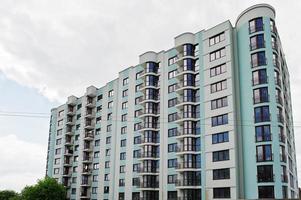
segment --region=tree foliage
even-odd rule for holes
[[[38,181],[37,184],[30,186],[26,186],[22,191],[20,194],[10,190],[6,190],[0,191],[0,200],[65,200],[66,198],[66,190],[64,186],[58,183],[57,182],[56,180],[52,178],[46,177],[47,178]]]
[[[4,191],[0,191],[0,200],[13,200],[17,198],[18,197],[18,193],[14,192],[16,191],[8,190],[2,190]]]
[[[66,198],[66,191],[64,186],[58,183],[57,182],[56,180],[52,178],[46,177],[45,179],[41,180],[39,180],[37,184],[32,186],[27,186],[22,190],[21,195],[21,200],[65,200]]]

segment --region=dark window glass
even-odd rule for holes
[[[253,32],[263,31],[264,28],[263,21],[262,17],[258,17],[260,18],[256,18],[249,21],[249,33],[255,33]]]
[[[256,149],[257,155],[256,153],[257,161],[258,162],[272,161],[273,160],[272,149],[271,145],[259,145],[261,146],[257,146]]]
[[[269,106],[260,106],[262,107],[257,107],[254,109],[255,123],[270,121],[270,117]]]
[[[230,170],[229,168],[226,168],[222,169],[214,169],[213,172],[213,180],[229,179],[230,179]]]
[[[226,188],[213,188],[213,198],[231,198],[230,192],[230,188],[228,187],[224,187]]]
[[[274,165],[260,165],[262,166],[257,166],[257,178],[258,182],[272,182],[274,181],[273,166]]]
[[[264,125],[260,126],[256,126],[255,129],[256,138],[256,142],[269,141],[271,141],[272,138],[271,137],[270,125]]]
[[[229,139],[228,132],[224,132],[220,133],[214,134],[212,136],[212,144],[227,142],[229,141]]]
[[[229,160],[229,150],[224,150],[220,151],[216,151],[212,153],[213,158],[213,162],[228,160]]]
[[[266,84],[268,79],[267,80],[267,76],[266,69],[259,69],[261,70],[254,71],[252,74],[252,79],[253,85]]]
[[[258,88],[253,90],[253,100],[254,104],[260,103],[269,102],[269,98],[268,89],[267,87],[261,87],[263,88]]]
[[[256,67],[266,65],[266,58],[265,53],[264,51],[260,51],[260,52],[253,53],[251,56],[251,61],[252,67]]]
[[[258,198],[274,198],[274,186],[259,186],[258,189]]]

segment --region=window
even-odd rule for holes
[[[78,151],[79,149],[79,145],[75,145],[74,150],[74,151]]]
[[[100,146],[100,140],[95,140],[95,146]]]
[[[125,165],[121,165],[120,168],[119,172],[121,173],[125,173]]]
[[[56,145],[60,145],[62,140],[61,138],[56,140]]]
[[[108,108],[112,108],[113,106],[113,101],[109,101],[111,102],[108,102]]]
[[[252,81],[253,85],[266,84],[268,79],[266,71],[266,69],[259,69],[261,70],[257,70],[252,73]]]
[[[56,158],[54,164],[60,164],[60,158]]]
[[[168,180],[168,184],[172,184],[176,183],[177,177],[177,175],[175,174],[173,175],[168,175],[167,180]]]
[[[250,34],[255,32],[262,31],[263,31],[263,21],[262,17],[258,17],[260,18],[256,18],[249,21],[249,32]]]
[[[257,178],[258,182],[272,182],[274,181],[273,166],[274,165],[260,165],[262,166],[257,166]]]
[[[72,177],[72,183],[76,183],[77,181],[77,177]]]
[[[126,102],[128,101],[122,103],[122,109],[127,109],[128,107],[128,103]]]
[[[212,127],[221,125],[228,124],[228,114],[224,114],[224,115],[215,116],[211,118],[212,123]]]
[[[227,88],[227,80],[225,80],[211,84],[211,93],[213,93],[224,90]]]
[[[55,155],[57,155],[61,154],[61,148],[59,148],[55,150]]]
[[[108,113],[107,116],[107,120],[112,120],[112,113]]]
[[[58,117],[62,117],[64,113],[64,110],[62,110],[58,112]]]
[[[123,81],[123,86],[127,85],[129,82],[129,78],[124,78]]]
[[[221,74],[226,72],[227,71],[226,68],[226,63],[219,65],[211,68],[210,71],[210,77],[213,77]]]
[[[121,134],[126,134],[127,130],[127,126],[123,127],[121,127]]]
[[[168,137],[173,137],[177,135],[177,128],[170,128],[172,129],[168,129]]]
[[[177,72],[177,70],[172,70],[174,71],[170,71],[168,74],[168,79],[170,79],[174,78]]]
[[[143,71],[139,71],[141,72],[137,72],[136,75],[136,80],[138,80],[141,75]]]
[[[213,172],[213,180],[229,179],[230,179],[230,170],[229,168],[226,168],[222,169],[214,169]]]
[[[123,122],[127,121],[127,114],[123,114],[121,117],[121,121]]]
[[[77,106],[77,110],[81,109],[82,105],[83,104],[78,104]]]
[[[223,132],[221,133],[217,133],[212,135],[212,144],[222,143],[224,142],[228,142],[229,140],[228,132]]]
[[[135,88],[135,92],[138,92],[142,86],[142,84],[138,84],[140,85],[136,85]]]
[[[104,193],[109,193],[109,186],[104,186]]]
[[[54,173],[55,174],[59,174],[60,172],[60,168],[54,168],[53,174]]]
[[[177,84],[173,84],[173,85],[168,86],[168,93],[171,93],[175,91],[176,89]]]
[[[78,167],[76,166],[74,167],[73,168],[73,172],[77,172]]]
[[[178,143],[171,143],[173,144],[168,144],[168,152],[176,152],[177,144]]]
[[[211,101],[211,110],[212,110],[228,106],[227,96],[225,97],[219,98]]]
[[[220,151],[216,151],[212,153],[213,159],[212,157],[213,161],[213,162],[222,161],[229,160],[229,150],[224,150]]]
[[[171,108],[169,107],[174,107],[177,103],[177,98],[173,98],[173,99],[168,100],[168,107]]]
[[[133,158],[138,158],[140,153],[140,150],[134,150],[133,153]]]
[[[132,178],[132,186],[139,186],[140,180],[139,178]],[[139,194],[139,198],[136,199],[138,200],[140,199],[140,193],[137,194]],[[137,200],[133,198],[131,198],[134,200]]]
[[[134,117],[139,117],[137,116],[141,115],[142,111],[142,109],[138,110],[135,110],[134,115]]]
[[[111,150],[109,147],[107,150],[106,148],[106,154],[105,152],[106,156],[110,156]]]
[[[209,38],[209,46],[211,46],[225,40],[225,33],[223,32],[221,33],[220,33],[214,36]]]
[[[274,186],[258,186],[258,198],[274,198]]]
[[[254,49],[264,48],[265,46],[264,36],[263,34],[260,34],[256,35],[250,38],[250,50],[256,50]]]
[[[121,153],[120,154],[120,160],[125,160],[126,158],[126,154],[127,153],[123,152]]]
[[[125,193],[123,192],[119,192],[119,195],[118,200],[125,200]]]
[[[125,180],[123,179],[119,179],[119,185],[120,187],[124,187],[125,185]]]
[[[137,97],[136,99],[135,97],[135,105],[138,105],[140,102],[141,97]]]
[[[109,174],[105,174],[104,177],[104,181],[109,181]]]
[[[76,188],[72,188],[71,193],[72,194],[76,194]]]
[[[107,132],[111,132],[112,130],[112,125],[107,125]]]
[[[106,161],[105,164],[105,168],[110,168],[110,161]]]
[[[140,130],[141,124],[142,123],[135,123],[134,126],[134,131],[136,131]]]
[[[177,59],[177,56],[175,56],[173,57],[168,59],[168,65],[171,65],[175,63]]]
[[[101,129],[100,128],[96,129],[95,134],[95,135],[99,135],[101,131]]]
[[[134,144],[140,144],[141,140],[141,136],[138,136],[134,137]]]
[[[94,163],[93,165],[93,169],[96,170],[100,169],[99,168],[99,163]]]
[[[108,93],[108,97],[112,97],[114,94],[114,90],[110,90]]]
[[[259,51],[261,52],[258,52],[251,54],[251,61],[252,67],[256,67],[266,65],[266,59],[265,52],[263,51]]]
[[[101,122],[101,117],[97,117],[96,120],[96,124],[100,124]]]
[[[106,144],[110,144],[111,142],[111,137],[109,136],[110,137],[106,137]]]
[[[100,112],[102,110],[102,106],[100,105],[101,106],[97,106],[97,111],[95,112]]]
[[[103,99],[103,95],[101,94],[97,96],[97,101],[99,101]]]
[[[133,172],[138,172],[140,167],[140,165],[138,164],[133,164]]]
[[[177,159],[168,159],[168,168],[175,168],[177,164]]]
[[[253,90],[253,100],[254,104],[260,103],[269,102],[269,100],[268,87],[261,87],[263,88],[258,88]]]
[[[120,141],[120,147],[125,147],[126,145],[126,139],[124,139]]]
[[[272,161],[273,157],[272,159],[272,152],[271,145],[261,145],[256,147],[256,152],[257,162]]]
[[[122,95],[122,97],[124,97],[128,96],[128,90],[123,90]]]
[[[255,123],[270,121],[270,117],[269,106],[260,106],[262,107],[258,107],[254,108]]]
[[[99,158],[100,152],[98,151],[96,152],[94,152],[94,158]]]
[[[77,124],[76,126],[76,130],[79,130],[80,128],[80,124]]]
[[[221,48],[223,49],[220,49],[210,53],[210,61],[213,61],[221,58],[225,56],[226,55],[225,48]]]
[[[262,125],[260,126],[256,126],[255,129],[256,138],[256,142],[271,141],[272,138],[271,137],[270,125]]]
[[[59,120],[57,124],[58,126],[62,126],[63,124],[63,120]]]
[[[171,113],[173,114],[169,114],[168,117],[168,122],[172,122],[177,120],[177,113]]]
[[[60,130],[57,130],[57,136],[63,135],[62,134],[62,129],[58,129]]]
[[[230,188],[228,187],[224,187],[226,188],[213,188],[213,198],[231,198],[230,194],[231,192],[230,193]]]
[[[78,156],[74,156],[74,162],[78,162]]]

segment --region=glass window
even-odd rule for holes
[[[263,31],[264,26],[263,25],[263,21],[262,17],[258,17],[260,18],[256,18],[249,21],[249,33],[255,33],[253,32]]]
[[[224,150],[220,151],[216,151],[212,153],[212,160],[213,162],[222,161],[229,160],[229,150]]]
[[[266,84],[268,79],[267,76],[266,69],[259,69],[261,70],[257,70],[252,73],[252,79],[253,85]]]
[[[259,35],[252,36],[250,39],[250,49],[253,50],[261,48],[264,48],[265,46],[264,35],[262,34],[257,34]]]
[[[269,102],[269,98],[268,89],[267,87],[262,87],[264,88],[258,88],[253,90],[253,98],[254,104],[260,103]]]
[[[230,189],[229,187],[224,187],[226,188],[213,188],[213,198],[231,198],[231,194]]]
[[[221,132],[223,133],[217,133],[212,135],[212,144],[222,143],[224,142],[228,142],[229,140],[229,136],[228,134],[230,133],[226,132]]]
[[[259,52],[253,53],[251,56],[251,61],[252,67],[256,67],[266,65],[266,60],[265,51],[261,51]]]
[[[254,109],[255,123],[270,121],[270,117],[269,106],[259,106],[261,107],[257,107]]]
[[[271,141],[272,138],[271,137],[270,125],[262,125],[260,126],[256,126],[255,129],[256,138],[256,142]]]
[[[273,157],[272,159],[272,152],[271,145],[259,145],[261,146],[257,146],[256,149],[257,155],[256,153],[257,158],[257,162],[272,161]]]
[[[230,170],[229,168],[226,168],[222,169],[214,169],[213,172],[213,180],[229,179],[230,179]]]

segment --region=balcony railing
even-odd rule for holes
[[[139,153],[138,153],[137,157],[140,158],[159,158],[159,153],[157,152],[141,152]]]
[[[257,177],[257,181],[261,183],[264,182],[274,182],[274,175],[272,175],[268,173],[264,173],[262,174],[258,174]]]
[[[143,182],[140,182],[140,185],[137,187],[144,188],[159,188],[159,182],[156,182],[147,181]]]
[[[186,179],[182,180],[184,179],[177,179],[175,183],[175,185],[179,187],[179,186],[183,186],[192,187],[201,186],[201,179],[190,179],[184,180]]]
[[[281,134],[280,132],[279,137],[279,141],[283,143],[285,143],[286,137],[283,133]]]
[[[200,146],[198,145],[180,145],[182,146],[177,146],[176,148],[176,152],[189,152],[193,151],[197,152],[200,151]]]
[[[182,163],[177,163],[176,168],[177,169],[201,169],[201,163],[199,162],[180,162]]]
[[[138,168],[138,171],[136,172],[141,173],[159,173],[159,168],[147,168],[142,167]]]

